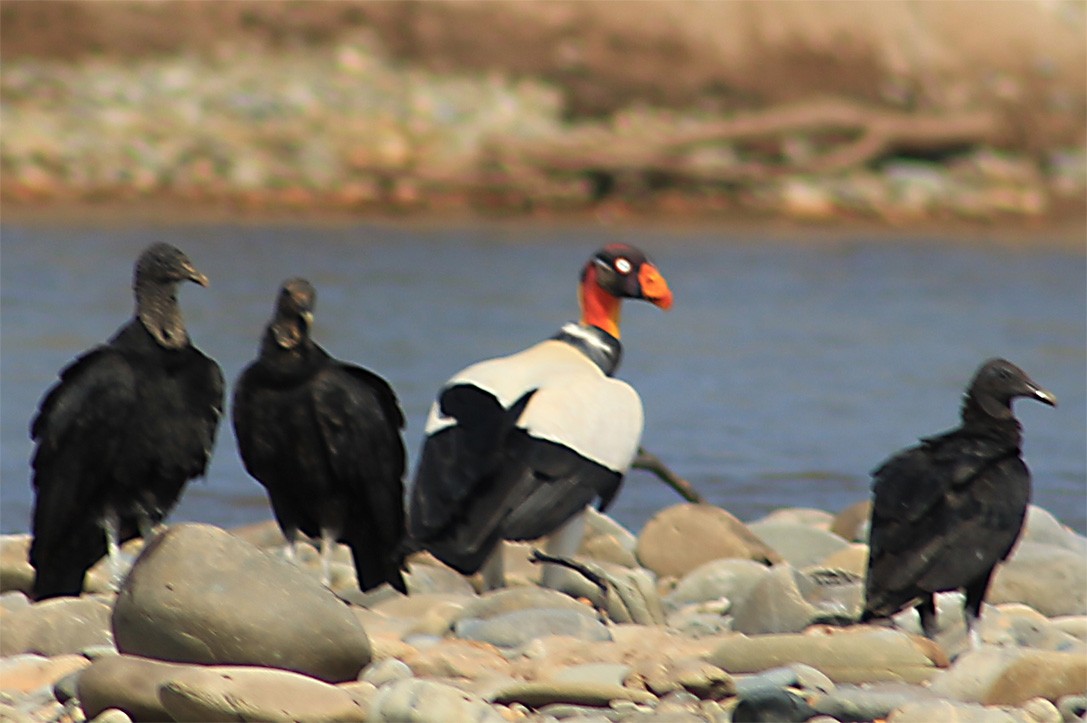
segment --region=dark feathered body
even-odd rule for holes
[[[626,383],[608,378],[582,351],[562,340],[549,340],[518,354],[475,365],[455,376],[442,391],[428,421],[427,434],[416,475],[410,518],[412,537],[453,568],[470,575],[479,569],[501,539],[526,540],[549,534],[595,500],[604,510],[615,495],[636,451],[642,428],[642,406],[636,392]]]
[[[1031,396],[1051,404],[1053,397],[1029,380],[1016,366],[998,359],[982,366],[964,401],[962,426],[894,455],[873,472],[873,501],[864,619],[890,616],[907,606],[919,601],[923,625],[930,634],[934,629],[933,593],[965,589],[968,627],[977,616],[994,567],[1009,554],[1019,535],[1031,495],[1031,475],[1021,456],[1021,429],[1009,406],[1014,396]]]
[[[60,381],[45,394],[30,431],[37,444],[32,461],[35,500],[30,561],[36,570],[34,595],[38,599],[81,592],[85,571],[107,552],[104,519],[109,513],[116,517],[119,543],[160,522],[176,504],[187,481],[205,473],[222,408],[223,378],[218,365],[190,344],[183,328],[173,324],[171,345],[165,347],[140,317],[127,324],[106,344],[84,354],[60,373]]]
[[[892,615],[924,594],[957,589],[987,577],[996,563],[1006,558],[1019,534],[1031,494],[1031,478],[1019,452],[1019,429],[1015,421],[987,429],[962,428],[928,440],[891,458],[875,472],[866,609],[876,616]]]
[[[259,358],[242,372],[236,386],[232,418],[241,455],[248,472],[267,489],[276,519],[290,540],[295,529],[313,538],[327,534],[351,548],[360,588],[366,591],[386,581],[404,592],[399,553],[404,531],[403,486],[405,455],[401,434],[404,419],[393,391],[383,379],[368,370],[334,359],[308,336],[308,328],[297,327],[297,342],[286,348],[277,342],[275,323],[267,330]]]

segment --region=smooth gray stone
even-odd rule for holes
[[[123,710],[112,708],[104,711],[90,720],[90,723],[132,723],[132,718]]]
[[[1087,538],[1074,532],[1056,519],[1050,512],[1035,505],[1029,505],[1020,540],[1054,545],[1083,554],[1087,554]]]
[[[629,715],[622,711],[611,709],[602,709],[598,707],[560,703],[544,705],[537,709],[537,713],[548,723],[555,720],[576,723],[605,723],[629,719]]]
[[[459,638],[486,642],[501,648],[516,648],[537,638],[553,635],[566,635],[586,640],[611,640],[611,634],[605,626],[594,618],[577,611],[552,609],[530,609],[511,612],[484,620],[476,619],[461,619],[454,625],[454,635]]]
[[[1063,720],[1069,723],[1087,720],[1087,693],[1075,695],[1067,695],[1060,698],[1057,702],[1057,706]]]
[[[760,723],[767,722],[798,723],[809,720],[816,713],[804,699],[792,692],[781,688],[761,688],[739,694],[739,702],[732,712],[732,720],[736,723]]]
[[[652,704],[658,700],[652,693],[605,682],[585,681],[572,681],[556,679],[533,681],[522,681],[516,680],[504,687],[492,692],[489,700],[501,704],[520,703],[530,707],[538,707],[554,703],[566,703],[580,705],[606,706],[614,703],[623,702],[635,704]]]
[[[803,571],[803,579],[811,584],[801,584],[800,589],[806,600],[816,608],[816,614],[813,622],[845,623],[851,624],[858,620],[863,609],[864,598],[863,577],[846,571],[817,568]]]
[[[389,658],[369,666],[361,672],[359,679],[378,687],[397,680],[413,677],[413,671],[407,664],[400,660],[393,658]]]
[[[734,558],[727,558],[708,562],[696,568],[682,578],[675,587],[662,601],[666,609],[675,610],[689,604],[727,598],[734,604],[745,597],[763,577],[770,573],[770,568],[753,560]]]
[[[687,637],[695,639],[714,635],[732,630],[732,619],[730,615],[702,611],[696,604],[674,612],[668,616],[667,623],[668,627]]]
[[[458,618],[454,620],[470,619],[485,619],[524,609],[553,609],[568,610],[590,615],[595,614],[591,607],[579,602],[560,592],[540,587],[531,586],[511,588],[489,592],[470,602],[462,609]]]
[[[773,566],[768,574],[759,581],[747,596],[734,603],[731,611],[733,619],[732,626],[734,630],[750,635],[772,633],[789,633],[802,631],[817,617],[818,611],[804,596],[802,588],[807,589],[811,587],[810,581],[800,572],[787,564]]]
[[[6,612],[10,612],[30,606],[32,604],[30,599],[25,592],[18,590],[13,590],[0,593],[0,609]]]
[[[375,723],[389,722],[448,723],[506,723],[504,719],[496,709],[480,698],[447,684],[430,680],[411,678],[393,682],[379,689],[371,701],[367,715],[369,720]]]
[[[870,721],[879,718],[886,718],[892,711],[909,703],[939,697],[923,686],[903,684],[885,683],[871,686],[842,685],[827,693],[815,697],[810,701],[812,706],[818,713],[831,716],[840,721],[850,722]]]
[[[1087,555],[1054,545],[1027,541],[1019,542],[1012,557],[997,568],[986,598],[987,602],[993,605],[1005,602],[1018,602],[1026,604],[1048,617],[1087,614]]]
[[[624,681],[631,672],[631,666],[621,663],[587,663],[564,667],[554,672],[549,679],[565,682],[586,682],[603,685],[622,686]]]
[[[352,610],[310,574],[283,560],[209,524],[177,524],[153,539],[138,559],[122,588],[113,611],[113,627],[119,652],[181,663],[252,665],[290,670],[330,682],[353,681],[372,656],[367,634]]]
[[[789,563],[797,568],[803,568],[817,563],[828,556],[848,546],[848,541],[829,531],[797,523],[768,521],[754,523],[748,526],[761,539],[775,550]]]
[[[58,702],[65,704],[70,700],[78,698],[78,681],[84,669],[80,669],[67,674],[55,682],[52,687],[53,695]]]
[[[420,563],[410,563],[408,572],[403,576],[410,595],[433,593],[473,595],[476,593],[467,578],[448,568]]]
[[[942,699],[936,699],[909,703],[897,708],[888,723],[933,723],[937,721],[941,723],[1036,723],[1033,717],[1022,711]]]
[[[774,668],[752,675],[733,675],[738,696],[773,688],[795,688],[822,693],[833,691],[836,687],[832,680],[815,667],[801,663],[795,663],[790,665]]]
[[[797,671],[791,667],[777,667],[756,674],[740,675],[733,675],[737,694],[741,696],[755,694],[760,691],[770,689],[776,689],[794,686],[798,683]]]

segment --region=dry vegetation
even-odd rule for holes
[[[498,74],[507,79],[528,78],[558,87],[568,133],[548,140],[496,137],[482,148],[470,169],[454,169],[467,192],[503,190],[502,198],[574,198],[577,203],[633,188],[635,197],[660,189],[722,191],[790,176],[879,170],[880,164],[901,157],[939,161],[981,150],[1014,153],[1045,175],[1055,152],[1082,156],[1087,125],[1087,54],[1085,5],[1074,0],[915,2],[911,0],[736,2],[598,0],[341,2],[229,1],[97,2],[4,0],[0,4],[0,54],[7,63],[39,58],[77,64],[92,58],[124,63],[178,55],[221,59],[314,52],[353,45],[437,74]],[[448,173],[415,165],[415,187],[449,187]]]

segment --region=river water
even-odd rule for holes
[[[426,410],[443,380],[470,362],[523,349],[576,316],[575,284],[579,268],[593,250],[612,239],[636,243],[654,256],[676,295],[668,314],[643,303],[626,303],[623,320],[624,361],[618,375],[638,388],[646,409],[645,445],[713,502],[750,521],[780,506],[806,506],[835,511],[868,496],[868,472],[892,451],[957,424],[960,394],[980,361],[992,356],[1009,357],[1060,398],[1058,409],[1022,400],[1016,407],[1025,429],[1025,456],[1034,473],[1035,501],[1081,533],[1087,528],[1087,276],[1081,253],[997,248],[932,239],[842,238],[815,243],[702,229],[608,229],[599,227],[423,224],[325,225],[182,223],[91,226],[4,223],[0,269],[0,532],[27,531],[32,503],[27,425],[43,392],[72,356],[111,335],[131,313],[130,279],[133,260],[144,246],[158,239],[178,245],[211,280],[211,288],[183,287],[180,298],[193,341],[222,365],[229,384],[254,356],[280,281],[295,274],[309,278],[318,290],[316,338],[332,353],[385,375],[399,395],[408,421],[405,435],[412,463],[418,454]],[[192,483],[171,518],[231,526],[269,517],[263,490],[241,467],[229,422],[222,424],[207,480]],[[655,511],[680,499],[646,471],[631,472],[612,510],[618,520],[637,531]]]

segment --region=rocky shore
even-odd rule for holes
[[[569,570],[561,592],[540,587],[529,543],[506,546],[509,589],[480,594],[477,580],[464,578],[423,554],[411,558],[407,597],[386,588],[359,594],[346,550],[339,550],[330,589],[319,584],[316,554],[308,550],[297,567],[282,558],[283,539],[272,521],[229,531],[191,523],[169,526],[142,550],[138,539],[124,549],[137,557],[118,594],[109,591],[103,562],[91,573],[84,596],[31,603],[24,593],[31,581],[26,535],[6,536],[0,544],[0,719],[47,721],[211,720],[540,721],[892,721],[1050,722],[1082,720],[1087,708],[1087,540],[1034,506],[1016,552],[995,576],[980,625],[981,648],[968,650],[958,593],[939,596],[941,631],[934,642],[920,636],[915,612],[903,612],[890,627],[850,624],[860,611],[866,554],[866,502],[836,514],[813,509],[784,509],[746,525],[718,506],[683,504],[661,510],[636,536],[605,516],[594,514],[577,560],[594,579]]]
[[[35,208],[74,202],[169,202],[190,208],[217,204],[245,213],[304,212],[403,213],[459,211],[544,214],[606,210],[613,215],[725,218],[742,215],[816,222],[858,218],[896,226],[921,222],[1036,223],[1082,216],[1087,182],[1087,150],[1077,144],[1027,151],[941,137],[938,119],[893,118],[887,154],[821,174],[818,169],[864,151],[885,118],[854,104],[822,112],[793,106],[750,119],[752,124],[784,125],[785,131],[734,135],[751,124],[742,116],[633,106],[602,119],[568,117],[562,89],[544,80],[501,73],[438,73],[389,59],[361,41],[271,53],[238,48],[212,56],[176,54],[130,60],[102,57],[75,63],[32,57],[6,59],[0,72],[0,179],[5,207]],[[921,123],[936,123],[937,144],[922,155],[895,154],[895,136]],[[844,123],[843,133],[861,137],[838,148],[823,137]]]

